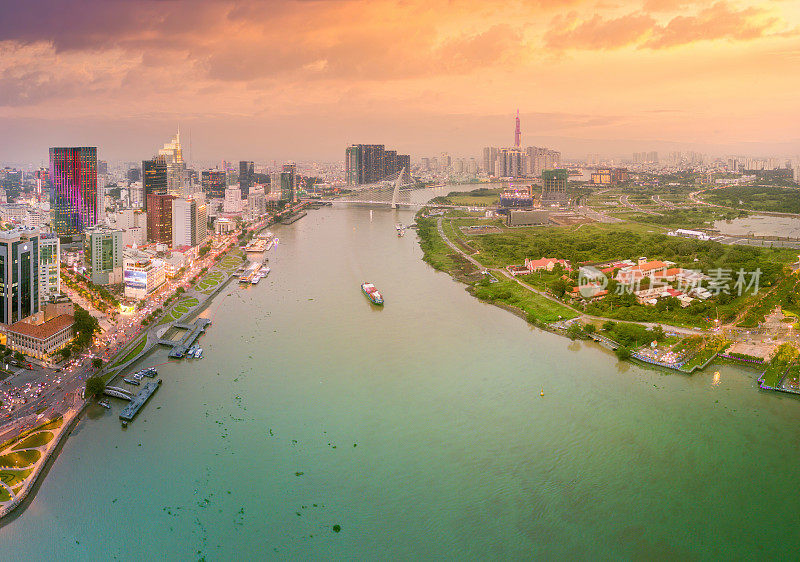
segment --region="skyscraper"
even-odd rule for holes
[[[515,124],[515,147],[520,149],[521,145],[521,129],[520,125],[519,108],[517,112]]]
[[[281,186],[281,200],[292,202],[295,202],[298,180],[296,170],[296,164],[292,163],[282,165],[283,167]]]
[[[172,202],[174,196],[167,194],[152,194],[148,196],[147,227],[147,238],[155,242],[172,245]]]
[[[498,149],[495,147],[485,147],[483,150],[483,169],[488,175],[493,176],[497,176],[495,168],[497,157]]]
[[[12,324],[39,312],[40,305],[39,280],[39,230],[21,229],[0,232],[0,324]]]
[[[61,236],[80,234],[87,228],[95,225],[98,219],[97,152],[96,147],[56,147],[50,149],[51,207],[52,225],[55,232]]]
[[[186,164],[183,158],[180,140],[180,130],[178,130],[170,142],[164,144],[162,148],[158,151],[158,156],[163,158],[166,165],[167,181],[167,193],[178,196],[182,194],[186,179]]]
[[[254,163],[251,161],[239,161],[239,184],[242,197],[247,198],[250,190],[254,183]]]
[[[197,202],[193,199],[177,198],[172,201],[172,244],[175,249],[181,246],[188,246],[192,247],[198,244],[196,237],[197,229]]]
[[[395,151],[386,151],[384,145],[372,145],[358,144],[346,147],[345,159],[346,177],[347,185],[358,185],[376,183],[396,174],[405,167],[407,172],[403,175],[410,179],[410,156],[399,154]],[[402,166],[406,162],[408,166]]]
[[[143,208],[147,211],[147,199],[149,195],[154,194],[162,195],[167,193],[168,189],[168,179],[167,166],[164,157],[157,156],[151,160],[142,161],[143,191]]]
[[[224,198],[225,188],[227,183],[226,178],[226,172],[217,170],[204,170],[201,174],[201,183],[204,194],[209,198]]]

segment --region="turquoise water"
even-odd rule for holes
[[[275,229],[282,243],[269,253],[272,274],[255,287],[229,286],[208,310],[214,323],[201,341],[207,359],[168,363],[159,368],[164,385],[126,431],[119,425],[120,402],[81,421],[27,510],[0,530],[0,550],[6,559],[126,559],[335,558],[339,559],[642,558],[796,557],[799,525],[795,486],[800,475],[799,404],[794,398],[757,391],[752,371],[722,366],[717,385],[712,373],[684,377],[620,363],[604,349],[533,329],[512,314],[474,300],[456,282],[424,265],[413,231],[398,239],[393,225],[412,221],[412,213],[354,208],[316,210],[294,225]],[[358,285],[373,281],[387,299],[383,310],[367,303]],[[167,354],[159,351],[142,364],[164,364]]]

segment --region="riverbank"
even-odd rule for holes
[[[229,282],[236,270],[247,257],[239,246],[233,245],[218,257],[213,266],[196,282],[191,290],[184,293],[142,332],[131,338],[131,342],[109,359],[105,368],[98,373],[107,384],[124,376],[132,365],[144,358],[158,346],[158,339],[174,322],[186,321],[202,313]],[[34,463],[22,466],[0,467],[0,526],[19,514],[19,509],[29,504],[32,497],[31,492],[38,489],[49,468],[55,460],[65,441],[85,412],[94,402],[90,399],[83,399],[75,393],[72,406],[57,418],[63,420],[57,431],[47,431],[53,434],[51,440],[28,453],[21,455],[14,450],[17,444],[25,441],[35,434],[42,433],[41,427],[26,430],[6,442],[4,451],[19,463],[38,455]],[[259,226],[258,231],[267,228],[275,222],[271,220]],[[7,479],[16,485],[11,487],[6,484]],[[42,425],[53,424],[52,420]],[[0,463],[4,456],[0,452]]]
[[[449,274],[458,281],[467,285],[466,291],[481,300],[511,312],[535,326],[570,338],[600,341],[606,339],[614,344],[603,346],[614,351],[619,359],[633,360],[642,365],[663,368],[686,374],[702,371],[717,360],[718,355],[733,342],[719,339],[720,333],[716,330],[708,332],[650,321],[632,321],[620,322],[618,318],[609,318],[580,312],[538,289],[534,285],[512,276],[502,267],[488,268],[475,258],[481,253],[461,239],[452,225],[446,226],[444,217],[428,218],[418,215],[417,220],[423,259],[433,267]],[[777,386],[765,385],[759,380],[761,389],[782,390]],[[739,317],[759,300],[755,301],[739,312]],[[666,338],[665,331],[674,335],[670,338]],[[447,232],[458,239],[451,240]],[[598,334],[601,329],[605,336]]]

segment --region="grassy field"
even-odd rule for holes
[[[430,203],[434,205],[438,204],[445,205],[482,206],[488,206],[493,205],[499,202],[500,189],[479,188],[470,192],[451,192],[446,196],[442,196],[432,199]]]
[[[548,324],[563,319],[573,318],[580,316],[578,312],[564,305],[552,301],[530,290],[524,288],[514,281],[510,280],[501,280],[497,283],[486,284],[482,283],[474,288],[474,295],[480,299],[492,303],[501,303],[515,307],[524,311],[529,322],[536,323],[544,323]]]
[[[732,186],[708,191],[701,195],[708,202],[723,206],[760,211],[773,212],[800,213],[800,189],[783,187],[765,186]]]
[[[43,431],[28,436],[14,446],[14,450],[40,447],[50,442],[53,438],[54,434],[48,431]]]
[[[123,357],[115,362],[111,367],[115,367],[123,364],[130,360],[141,352],[144,348],[146,344],[146,336],[142,336],[139,341],[133,349]]]
[[[420,246],[424,254],[424,260],[436,269],[450,273],[457,268],[457,261],[451,256],[454,252],[441,238],[438,234],[435,218],[418,218],[416,222],[418,226],[418,234],[420,238]]]
[[[8,453],[0,456],[0,466],[23,468],[29,466],[37,461],[41,456],[41,452],[34,450],[29,450],[27,451],[20,451]]]

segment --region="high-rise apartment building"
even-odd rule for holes
[[[201,174],[201,182],[203,193],[209,198],[224,198],[225,190],[227,183],[225,171],[215,170],[204,170]]]
[[[173,248],[177,248],[181,246],[188,246],[192,247],[197,245],[198,241],[196,237],[198,216],[197,211],[197,201],[193,199],[181,198],[177,198],[172,201],[172,244]]]
[[[0,324],[12,324],[38,313],[40,309],[39,240],[39,231],[35,229],[15,229],[0,232],[0,301]]]
[[[296,170],[296,165],[293,163],[283,164],[283,169],[281,178],[281,200],[292,202],[296,201],[296,193],[298,186],[298,180]]]
[[[143,190],[143,208],[147,211],[147,199],[149,195],[154,194],[162,195],[167,193],[168,187],[168,177],[166,161],[163,157],[157,156],[151,160],[143,161],[142,164]]]
[[[485,147],[483,150],[483,169],[488,175],[493,176],[497,176],[495,166],[497,159],[497,155],[498,151],[497,147]]]
[[[225,197],[223,203],[223,213],[239,213],[242,211],[243,205],[241,190],[237,185],[231,185],[226,188],[225,193]]]
[[[525,154],[521,149],[514,147],[502,148],[498,149],[495,167],[495,175],[498,177],[520,178],[526,176],[525,163],[526,161]]]
[[[147,238],[152,241],[169,245],[172,244],[172,202],[174,196],[167,194],[152,194],[148,196],[147,225]]]
[[[197,242],[198,245],[204,243],[208,235],[208,208],[205,196],[201,193],[194,193],[191,197],[196,203],[195,211],[196,213],[194,238]]]
[[[41,233],[39,241],[40,245],[39,256],[40,301],[43,303],[56,297],[60,294],[60,241],[58,236],[53,233]]]
[[[98,219],[97,151],[96,147],[50,147],[50,176],[52,184],[51,195],[51,218],[53,230],[61,236],[80,234],[86,229],[95,225]]]
[[[100,285],[123,283],[123,230],[115,229],[104,226],[98,226],[85,232],[85,241],[84,256],[86,264],[90,266],[91,279],[92,283]]]
[[[384,145],[374,145],[356,144],[346,148],[345,158],[346,180],[348,185],[359,185],[379,182],[394,175],[403,170],[406,181],[410,180],[410,156],[399,154],[395,151],[386,151]]]
[[[239,184],[242,197],[247,198],[251,188],[254,184],[254,179],[255,175],[254,168],[254,163],[251,161],[239,161]]]

